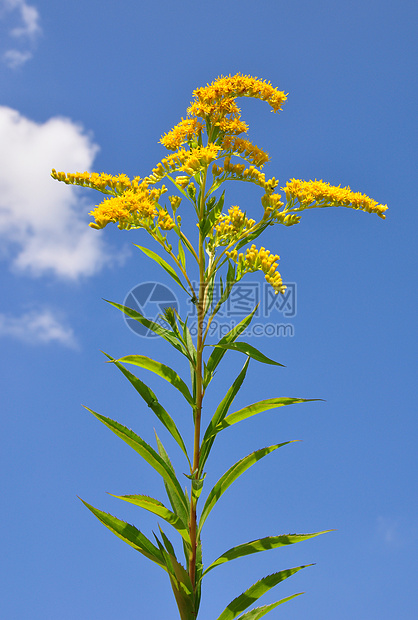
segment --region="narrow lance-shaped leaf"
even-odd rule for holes
[[[183,495],[184,501],[181,500],[176,493],[174,493],[170,485],[165,480],[164,483],[166,492],[174,513],[181,519],[183,523],[188,523],[189,515],[189,501],[187,497],[187,492]],[[173,477],[177,478],[174,468],[162,443],[154,429],[157,445],[158,452],[161,458],[172,473]]]
[[[224,429],[238,422],[270,409],[300,403],[317,401],[322,399],[305,399],[281,397],[279,398],[266,399],[245,407],[227,416],[218,424],[214,430],[215,434]]]
[[[105,299],[105,301],[114,307],[122,311],[128,317],[138,322],[145,327],[163,338],[173,346],[177,350],[187,357],[187,355],[183,344],[179,342],[172,331],[165,328],[157,322],[149,320],[137,311],[126,306]]]
[[[178,247],[178,259],[183,268],[186,269],[186,259],[182,241],[181,237],[179,238]]]
[[[210,492],[204,505],[200,519],[198,532],[199,534],[207,517],[214,506],[221,496],[230,485],[251,466],[268,454],[283,446],[293,442],[294,441],[288,441],[283,443],[274,445],[254,451],[236,463],[219,479]]]
[[[228,298],[231,293],[236,280],[236,266],[232,262],[226,259],[217,267],[219,268],[228,261],[228,268],[225,285],[224,287],[223,282],[221,276],[219,280],[220,286],[220,291],[221,295],[211,315],[211,320],[215,317],[217,313],[220,309],[222,305]]]
[[[253,232],[249,234],[236,245],[234,249],[238,251],[240,249],[244,246],[246,245],[260,236],[265,229],[270,225],[270,222],[267,221],[267,222],[263,224],[259,224],[257,228]]]
[[[182,380],[174,370],[167,366],[146,356],[138,355],[129,355],[118,359],[117,362],[122,363],[127,363],[135,365],[151,371],[163,378],[179,390],[193,408],[195,404],[188,388],[184,381]]]
[[[181,620],[195,620],[197,614],[195,612],[193,589],[190,580],[189,576],[182,565],[178,562],[171,544],[160,528],[160,531],[166,546],[172,549],[172,553],[164,548],[158,537],[154,534],[169,575],[172,588],[178,608]]]
[[[181,334],[182,341],[188,354],[189,362],[194,364],[196,360],[196,349],[193,342],[190,332],[188,328],[187,323],[188,318],[183,322],[180,316],[176,312],[176,317],[182,329],[182,336]]]
[[[201,578],[203,570],[202,551],[202,546],[201,541],[199,536],[197,543],[196,556],[196,570],[195,574],[196,578],[195,589],[195,601],[196,611],[198,611],[200,605],[201,595]]]
[[[269,536],[236,546],[230,549],[224,553],[216,560],[204,571],[203,576],[216,567],[226,562],[242,557],[256,553],[277,548],[313,538],[322,534],[329,532],[333,530],[328,530],[314,533],[302,534],[293,534],[273,536]]]
[[[210,309],[212,304],[215,287],[215,274],[213,274],[207,284],[205,304],[203,310],[203,317],[206,317],[207,314]]]
[[[246,609],[262,596],[266,592],[278,584],[302,569],[313,564],[296,567],[271,574],[258,581],[231,602],[217,619],[218,620],[234,620],[240,613]],[[286,598],[282,600],[285,602]]]
[[[148,406],[171,434],[182,450],[190,464],[190,462],[185,445],[180,433],[175,423],[169,414],[159,402],[153,391],[137,377],[128,371],[125,367],[110,356],[105,353],[104,354],[125,376],[144,400]]]
[[[123,495],[123,496],[111,494],[114,497],[128,502],[138,506],[162,518],[177,530],[185,541],[190,545],[190,536],[187,527],[180,518],[167,508],[159,501],[151,497],[143,495]]]
[[[163,540],[164,545],[168,553],[172,555],[173,557],[177,559],[175,553],[174,548],[171,542],[165,534],[162,529],[160,525],[159,526],[159,530]]]
[[[191,335],[190,331],[187,325],[187,317],[184,323],[179,319],[181,324],[183,328],[183,340],[187,348],[191,355],[191,360],[189,359],[190,372],[191,376],[192,390],[192,394],[193,402],[196,403],[196,388],[197,384],[196,365],[196,351]],[[192,414],[195,418],[195,409]]]
[[[182,564],[178,562],[174,549],[172,544],[161,528],[159,527],[160,532],[165,546],[170,557],[171,563],[174,569],[175,577],[177,581],[176,586],[178,587],[181,598],[182,606],[178,605],[184,615],[184,620],[195,620],[197,614],[197,610],[195,605],[194,590],[189,574],[185,569]]]
[[[279,605],[289,601],[294,598],[303,594],[305,592],[300,592],[284,598],[276,602],[270,604],[255,608],[247,612],[240,616],[239,616],[238,620],[258,620],[275,608]]]
[[[262,363],[284,367],[284,365],[274,361],[269,358],[262,353],[250,344],[243,342],[235,342],[228,344],[221,344],[213,345],[226,349],[233,350],[241,352],[247,355],[257,361]]]
[[[205,238],[213,226],[217,217],[219,216],[222,210],[224,202],[225,192],[224,191],[217,202],[214,200],[205,220],[201,226],[202,234]]]
[[[219,423],[224,419],[229,409],[245,378],[249,363],[249,359],[248,357],[242,369],[225,396],[217,408],[207,428],[201,444],[200,461],[199,466],[201,471],[202,471],[212,446],[217,433],[216,428]]]
[[[160,474],[166,483],[175,494],[186,509],[186,499],[179,483],[172,469],[169,468],[161,457],[157,454],[153,448],[131,430],[115,421],[101,415],[87,407],[84,407],[89,411],[99,420],[104,424],[138,453],[148,463]]]
[[[159,255],[148,248],[147,248],[134,244],[137,247],[145,254],[154,261],[165,270],[184,291],[189,295],[189,292],[184,286],[175,270],[163,259]]]
[[[206,366],[206,372],[203,383],[205,388],[210,382],[214,372],[227,350],[219,346],[216,345],[208,360]],[[219,341],[219,345],[229,344],[235,341],[251,322],[258,307],[257,305],[253,311],[231,330]]]
[[[111,531],[123,541],[166,570],[164,561],[161,553],[157,547],[135,527],[107,513],[95,508],[80,498],[84,505]]]

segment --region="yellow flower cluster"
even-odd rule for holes
[[[198,100],[191,102],[190,106],[187,110],[188,115],[212,120],[218,120],[228,115],[235,117],[240,117],[241,111],[234,99],[224,99],[222,100],[214,101],[210,103],[202,100]]]
[[[228,211],[228,215],[221,215],[212,229],[216,234],[216,245],[226,245],[237,240],[242,234],[242,233],[247,231],[255,225],[255,220],[251,219],[248,219],[238,206],[232,206]]]
[[[164,186],[160,189],[155,189],[148,191],[146,185],[142,184],[140,188],[136,189],[128,189],[124,194],[106,199],[93,210],[89,214],[93,216],[96,222],[90,222],[91,227],[97,229],[103,228],[110,222],[117,223],[119,228],[124,229],[135,227],[149,227],[153,225],[153,220],[159,212],[157,209],[159,197],[167,190]],[[166,216],[160,218],[166,229],[173,228]]]
[[[246,133],[249,127],[244,121],[240,120],[240,116],[235,116],[231,118],[223,118],[215,124],[221,128],[219,129],[223,132],[227,134],[234,134],[236,135],[242,133]]]
[[[230,157],[226,157],[224,161],[223,165],[219,166],[215,163],[213,164],[212,169],[212,173],[214,177],[218,177],[222,174],[227,173],[229,178],[242,178],[246,172],[246,177],[251,177],[256,176],[248,171],[251,169],[245,170],[245,164],[231,164]],[[252,168],[253,171],[258,172],[253,166]]]
[[[252,166],[246,169],[244,164],[231,164],[230,158],[226,157],[222,166],[219,166],[215,163],[213,164],[212,173],[215,178],[225,174],[224,180],[228,179],[246,181],[252,182],[266,190],[266,192],[272,192],[279,182],[274,177],[266,181],[265,174],[260,172],[258,169]]]
[[[248,140],[241,138],[229,136],[224,136],[222,143],[222,147],[225,151],[229,151],[232,153],[237,153],[252,164],[261,168],[269,161],[269,155],[260,148],[253,144]]]
[[[385,218],[384,212],[388,209],[387,205],[380,204],[366,195],[359,192],[353,192],[350,187],[332,186],[328,183],[323,181],[304,181],[296,179],[291,179],[283,189],[286,193],[288,199],[298,200],[301,206],[301,209],[316,206],[320,207],[333,206],[344,206],[362,210],[369,213],[375,213],[384,220]]]
[[[272,254],[262,246],[258,251],[254,244],[249,248],[247,248],[245,255],[241,253],[237,256],[237,249],[227,253],[228,257],[238,264],[237,276],[239,280],[245,273],[252,272],[259,270],[264,272],[266,281],[273,286],[276,294],[285,292],[286,287],[283,283],[280,273],[277,271],[279,256]]]
[[[171,230],[175,225],[174,221],[170,215],[166,210],[162,209],[158,212],[157,226],[163,230]]]
[[[182,119],[172,130],[161,137],[160,141],[167,149],[175,151],[183,144],[199,134],[203,130],[203,126],[196,118],[186,119]]]
[[[241,118],[241,111],[234,100],[238,97],[247,97],[258,98],[268,102],[275,112],[279,111],[287,98],[285,93],[274,88],[270,83],[248,76],[238,74],[226,77],[222,76],[205,87],[199,88],[193,91],[194,99],[187,110],[188,116],[203,118],[213,127],[218,127],[223,134],[230,135],[236,135],[248,132],[248,125]]]
[[[90,187],[105,193],[119,194],[124,192],[130,188],[138,188],[141,182],[140,177],[136,177],[131,181],[127,175],[123,174],[114,176],[103,173],[99,174],[97,173],[81,172],[72,173],[58,172],[52,168],[51,176],[55,179],[63,182],[67,184],[78,185],[85,187]]]
[[[144,180],[153,184],[158,182],[167,175],[175,171],[182,171],[191,176],[193,176],[203,169],[209,164],[216,159],[221,147],[211,143],[206,146],[197,147],[189,150],[181,149],[165,158],[152,170],[152,174]]]
[[[284,214],[280,212],[281,207],[285,204],[281,201],[281,194],[270,192],[266,190],[266,192],[261,198],[261,202],[264,208],[263,220],[269,220],[274,222],[278,222],[285,223]]]
[[[268,82],[249,76],[238,74],[226,77],[222,76],[205,87],[198,88],[192,92],[197,102],[211,106],[211,105],[240,97],[246,97],[257,98],[267,102],[272,108],[274,112],[279,111],[286,100],[287,96],[284,92],[279,91]]]
[[[190,181],[190,177],[188,176],[184,176],[180,175],[175,177],[175,181],[180,187],[184,189],[189,183]]]

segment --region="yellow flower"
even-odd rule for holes
[[[235,99],[224,99],[220,101],[213,101],[212,103],[208,103],[198,100],[191,102],[190,107],[186,110],[189,116],[199,117],[204,119],[209,118],[214,121],[218,121],[227,115],[231,115],[238,118],[240,117],[241,110],[236,104]]]
[[[235,117],[231,118],[223,118],[219,121],[214,124],[219,127],[222,132],[229,134],[235,134],[246,133],[248,130],[248,125],[243,121],[241,121],[239,117]]]
[[[238,74],[226,77],[222,76],[205,87],[197,88],[193,93],[194,97],[199,103],[207,106],[239,97],[248,97],[257,98],[268,102],[274,112],[279,111],[286,100],[287,96],[284,92],[279,91],[268,82],[249,76]]]
[[[248,76],[238,74],[233,76],[221,77],[205,87],[199,88],[193,91],[194,99],[187,111],[189,116],[202,118],[209,122],[213,127],[218,127],[223,134],[230,135],[236,135],[248,132],[248,125],[241,118],[241,111],[234,100],[238,97],[249,97],[258,98],[268,102],[275,112],[279,111],[287,98],[285,93],[274,88],[270,83]]]
[[[123,174],[113,176],[105,173],[97,174],[99,173],[79,172],[73,173],[57,172],[54,168],[50,175],[55,179],[63,182],[67,184],[78,185],[86,187],[90,187],[99,191],[116,195],[123,193],[129,188],[134,188],[138,187],[141,181],[140,177],[136,177],[131,181],[127,175]]]
[[[238,264],[237,276],[239,280],[245,273],[252,272],[259,270],[263,271],[266,281],[273,286],[276,294],[285,292],[286,287],[283,283],[280,273],[277,271],[279,256],[271,253],[263,247],[258,250],[254,244],[247,248],[245,255],[241,252],[237,257],[237,251],[227,252],[228,257]]]
[[[283,189],[286,193],[288,200],[296,200],[301,204],[299,210],[316,207],[343,206],[362,210],[369,213],[375,213],[384,220],[385,218],[384,212],[388,209],[387,205],[380,204],[366,195],[359,192],[353,192],[350,187],[332,186],[328,183],[323,181],[304,181],[296,179],[291,179]]]
[[[184,143],[189,141],[193,137],[198,135],[203,128],[203,126],[196,118],[186,119],[182,118],[181,122],[176,125],[172,130],[161,137],[160,141],[167,149],[175,151],[177,149]]]
[[[242,212],[238,206],[232,206],[229,210],[227,215],[221,215],[216,222],[213,228],[214,233],[216,233],[216,245],[226,245],[236,240],[246,231],[254,226],[255,220],[246,218],[245,213]]]
[[[238,137],[224,136],[222,143],[222,148],[226,151],[233,153],[237,153],[245,159],[260,168],[269,161],[269,155],[260,148],[253,144],[248,140]]]
[[[99,229],[103,228],[110,222],[118,223],[120,228],[126,228],[131,227],[135,219],[152,219],[156,214],[155,201],[143,193],[137,193],[132,190],[128,190],[121,196],[113,197],[106,199],[92,211],[89,213],[95,218],[95,223],[90,223],[91,227]]]
[[[135,227],[148,227],[153,225],[153,219],[157,214],[158,201],[162,194],[168,190],[165,186],[159,189],[154,189],[148,190],[148,183],[142,182],[139,186],[128,190],[121,195],[111,197],[106,199],[88,214],[94,216],[95,222],[89,223],[92,228],[100,229],[105,227],[110,222],[117,223],[119,228],[123,229]]]
[[[211,143],[206,146],[197,147],[189,150],[181,149],[163,159],[152,171],[151,175],[144,180],[150,183],[155,184],[167,175],[175,171],[179,171],[186,172],[188,175],[193,176],[207,167],[210,163],[216,159],[221,147]]]
[[[172,218],[169,213],[165,210],[159,210],[158,215],[157,226],[161,228],[163,230],[170,230],[174,228],[175,224]]]

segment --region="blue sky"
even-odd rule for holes
[[[90,230],[88,212],[101,196],[60,185],[49,177],[50,168],[147,175],[166,152],[157,140],[184,116],[193,90],[222,74],[241,72],[265,79],[290,94],[282,112],[274,116],[261,101],[243,101],[243,116],[250,126],[250,138],[272,156],[266,173],[285,183],[289,178],[320,179],[361,191],[390,206],[386,219],[347,209],[307,211],[298,227],[268,229],[262,244],[281,256],[280,270],[286,283],[296,283],[296,314],[289,317],[275,308],[259,324],[291,324],[292,335],[252,337],[251,343],[287,368],[251,364],[247,382],[237,400],[237,408],[266,397],[287,396],[326,400],[267,412],[224,433],[214,452],[207,484],[214,483],[230,465],[256,448],[293,439],[304,440],[278,450],[249,471],[221,499],[207,523],[203,549],[207,563],[235,544],[272,534],[336,529],[329,535],[222,566],[208,575],[199,619],[214,620],[230,600],[259,578],[277,570],[316,562],[260,599],[266,603],[302,590],[307,593],[269,614],[272,619],[388,620],[416,618],[417,602],[415,580],[417,551],[415,353],[416,263],[414,174],[416,166],[416,4],[409,1],[295,2],[272,1],[150,2],[81,0],[65,3],[0,0],[0,209],[1,263],[0,334],[2,353],[2,543],[0,616],[9,619],[175,618],[177,612],[166,575],[107,531],[88,513],[75,495],[136,525],[149,536],[157,520],[105,494],[145,493],[163,499],[162,484],[144,462],[81,407],[82,403],[136,430],[146,441],[153,442],[154,421],[117,370],[105,364],[101,349],[116,357],[139,352],[186,371],[163,343],[136,335],[102,298],[120,302],[141,282],[159,282],[171,288],[171,282],[131,245],[148,241],[142,231]],[[208,396],[206,415],[224,393],[243,363],[242,355],[231,353]],[[175,393],[144,371],[141,375],[170,409],[186,434],[189,421]],[[254,189],[228,186],[227,201],[257,214],[259,195]],[[165,440],[180,471],[184,465],[169,439]],[[184,298],[176,291],[182,312],[188,311]],[[260,273],[247,281],[261,287]]]

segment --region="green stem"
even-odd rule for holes
[[[203,332],[204,302],[206,293],[205,270],[205,261],[204,238],[201,230],[199,233],[199,293],[197,307],[197,333],[196,356],[196,398],[194,439],[192,475],[196,475],[199,470],[200,452],[200,430],[201,422],[202,402],[204,394],[203,385],[202,367],[203,347]],[[195,585],[196,571],[197,539],[197,522],[196,507],[197,501],[192,490],[190,496],[190,517],[189,528],[191,543],[191,551],[189,559],[189,573],[193,588]],[[202,178],[200,208],[200,218],[203,219],[205,206],[205,187],[207,175],[207,168]]]

